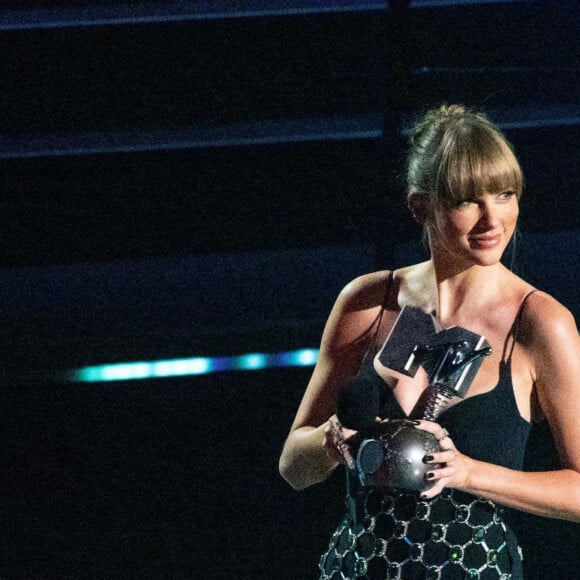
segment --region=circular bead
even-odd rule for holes
[[[433,527],[431,533],[431,539],[436,542],[438,542],[442,541],[445,537],[445,528],[443,525],[439,524],[434,526]]]
[[[480,543],[485,537],[485,528],[481,526],[478,526],[473,529],[472,536],[472,540],[477,543]]]
[[[394,580],[399,580],[401,576],[401,568],[399,564],[395,563],[390,563],[388,567],[388,576],[389,580],[393,579]]]
[[[409,548],[409,553],[411,560],[418,562],[422,561],[423,555],[423,545],[419,543],[413,543]]]
[[[360,576],[364,576],[367,572],[368,570],[368,563],[366,559],[364,558],[359,558],[356,563],[355,568],[356,574]]]
[[[419,502],[417,505],[415,512],[416,513],[416,517],[421,520],[425,520],[429,517],[430,511],[430,505],[426,502]]]
[[[461,522],[465,522],[469,518],[470,512],[469,506],[461,505],[456,508],[455,517],[455,521],[461,523]]]
[[[382,557],[385,555],[387,547],[387,541],[382,538],[378,538],[376,541],[375,550],[375,555],[378,557]]]
[[[461,562],[463,558],[463,549],[461,546],[455,545],[450,548],[449,553],[449,560],[452,562]]]

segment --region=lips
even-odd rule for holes
[[[501,233],[497,233],[499,234],[490,235],[470,236],[469,240],[472,247],[484,249],[493,248],[501,243],[502,239]]]

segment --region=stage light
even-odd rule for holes
[[[268,359],[266,354],[257,353],[248,354],[234,357],[233,361],[235,369],[244,370],[255,370],[267,368],[268,364]]]
[[[174,377],[203,375],[216,372],[237,371],[251,371],[272,368],[313,366],[316,362],[318,357],[318,349],[300,349],[300,350],[278,353],[250,353],[238,355],[215,357],[196,357],[188,358],[106,364],[75,369],[66,374],[67,381],[84,383],[113,382]]]

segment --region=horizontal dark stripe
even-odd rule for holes
[[[198,1],[192,0],[188,2],[136,2],[129,5],[93,5],[82,7],[55,6],[48,8],[13,9],[7,8],[0,9],[0,30],[23,30],[150,23],[261,17],[350,12],[377,11],[387,9],[389,2],[368,0],[296,0],[280,3],[269,0],[249,0],[233,3],[229,0]],[[410,3],[411,8],[430,8],[456,6],[511,4],[538,4],[540,0],[415,0]]]
[[[381,112],[376,111],[357,115],[293,119],[272,119],[211,126],[199,125],[173,129],[150,130],[146,129],[108,132],[68,133],[55,133],[32,136],[0,136],[0,159],[35,158],[57,156],[77,156],[97,154],[196,149],[216,147],[251,146],[303,142],[379,139],[382,135],[383,116]],[[499,109],[488,111],[490,117],[503,129],[510,129],[573,126],[580,124],[580,105],[557,104],[544,107],[519,107]],[[407,136],[415,115],[409,114],[403,119],[403,134]]]

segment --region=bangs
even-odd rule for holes
[[[437,178],[435,189],[439,203],[446,206],[456,204],[479,196],[485,192],[494,193],[513,191],[519,200],[523,186],[523,178],[521,168],[510,146],[498,135],[480,127],[476,129],[472,127],[470,131],[463,131],[452,139],[442,140],[441,163]]]

